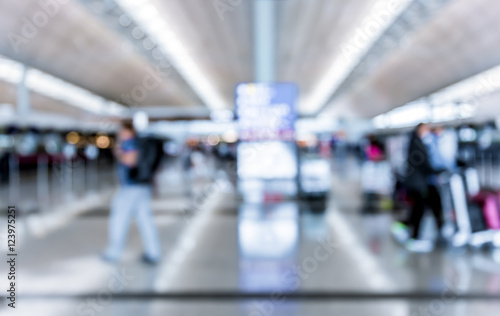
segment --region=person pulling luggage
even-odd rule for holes
[[[411,132],[407,161],[407,171],[405,182],[412,205],[409,218],[405,223],[396,223],[393,227],[393,233],[397,239],[404,242],[407,249],[416,252],[428,252],[433,250],[434,246],[433,241],[419,239],[420,227],[426,206],[431,208],[439,233],[443,226],[443,219],[441,201],[437,186],[437,175],[446,170],[445,166],[441,164],[437,142],[432,134],[429,126],[425,123],[421,123]],[[411,230],[408,240],[405,235],[409,228]]]

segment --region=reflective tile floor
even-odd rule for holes
[[[18,252],[18,304],[15,310],[7,309],[5,300],[1,301],[0,315],[36,315],[40,316],[97,315],[389,315],[498,315],[500,311],[500,253],[491,251],[456,251],[438,249],[429,254],[411,254],[393,241],[389,233],[391,214],[361,215],[360,210],[359,183],[356,168],[349,172],[335,172],[331,198],[324,213],[312,213],[307,204],[296,202],[249,204],[238,199],[233,186],[223,179],[196,183],[188,199],[181,189],[174,195],[166,189],[154,203],[156,221],[161,235],[163,258],[159,266],[151,267],[140,263],[141,243],[136,227],[131,228],[127,250],[120,264],[112,265],[101,262],[98,255],[106,244],[108,208],[98,208],[71,219],[58,228],[43,234],[26,234]],[[7,275],[6,265],[2,264],[0,276]]]

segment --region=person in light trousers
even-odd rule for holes
[[[115,155],[118,161],[118,172],[120,187],[113,199],[111,206],[111,213],[109,223],[109,240],[108,247],[102,256],[104,260],[111,262],[115,262],[119,261],[125,245],[131,220],[135,217],[142,240],[144,251],[142,259],[146,264],[157,264],[161,256],[160,244],[157,230],[154,223],[151,206],[151,196],[152,192],[150,184],[139,183],[135,181],[131,175],[131,170],[138,165],[139,151],[137,145],[137,135],[132,124],[123,124],[123,125],[118,135],[117,144],[114,150]]]

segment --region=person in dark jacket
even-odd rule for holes
[[[425,252],[433,249],[433,242],[418,239],[420,231],[420,225],[427,205],[432,210],[439,233],[443,225],[443,221],[441,209],[435,201],[439,194],[436,195],[436,189],[430,184],[429,179],[443,170],[436,170],[432,163],[428,148],[424,141],[427,138],[432,137],[430,128],[427,124],[421,123],[415,128],[410,137],[410,141],[408,151],[406,180],[405,183],[408,191],[408,195],[412,202],[412,207],[409,219],[406,224],[412,228],[411,238],[407,243],[408,250]]]

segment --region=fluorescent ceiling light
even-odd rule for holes
[[[107,100],[84,89],[36,69],[28,68],[26,79],[26,86],[32,91],[45,96],[99,115],[121,115],[126,108],[123,105]],[[24,65],[16,61],[0,56],[0,80],[16,85],[20,83],[22,76]]]
[[[318,83],[313,91],[300,102],[300,112],[306,115],[311,115],[317,113],[326,103],[347,77],[360,62],[363,57],[376,41],[405,9],[411,4],[413,0],[395,0],[393,1],[378,1],[373,7],[369,15],[363,21],[362,25],[354,30],[348,40],[344,42],[339,53],[333,60],[322,79]]]
[[[491,69],[457,83],[439,91],[431,95],[430,98],[433,104],[440,104],[461,101],[472,103],[476,103],[479,99],[496,91],[500,90],[500,65]]]
[[[477,75],[464,80],[441,90],[429,96],[390,111],[374,118],[373,123],[376,128],[392,128],[413,126],[421,122],[442,122],[473,117],[476,113],[478,101],[482,98],[495,92],[500,90],[500,65]]]
[[[9,59],[5,58],[2,56],[0,56],[0,80],[5,81],[12,84],[16,84],[20,82],[22,75],[23,69],[23,65],[19,63]]]
[[[166,19],[162,17],[155,6],[150,0],[115,0],[120,6],[148,35],[169,58],[175,68],[188,83],[205,104],[212,110],[224,109],[226,105],[224,100],[211,84],[209,79],[197,65],[185,47],[176,35]]]
[[[469,118],[474,117],[477,108],[475,105],[467,103],[448,103],[441,105],[433,106],[426,100],[422,99],[398,108],[376,117],[372,120],[374,127],[378,129],[389,128],[399,128],[415,126],[420,123],[437,123]]]

